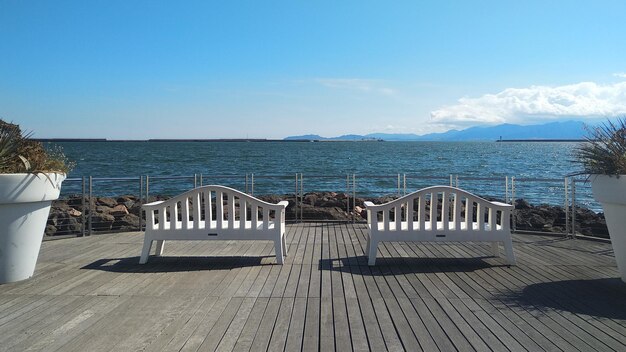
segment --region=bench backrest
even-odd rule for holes
[[[253,229],[266,230],[271,228],[278,229],[284,225],[284,212],[288,202],[284,201],[277,204],[271,204],[239,191],[228,187],[217,185],[208,185],[193,189],[167,200],[146,204],[142,207],[146,212],[146,230],[215,229]]]
[[[443,231],[451,231],[464,229],[471,231],[510,231],[510,216],[513,206],[508,204],[496,202],[491,202],[458,188],[446,186],[434,186],[422,189],[387,203],[378,206],[366,201],[368,223],[373,231],[413,231],[419,229],[427,229]],[[389,226],[392,221],[394,226]],[[478,222],[478,226],[473,225]]]

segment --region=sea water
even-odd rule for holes
[[[301,174],[302,184],[298,183],[304,192],[317,191],[356,192],[358,196],[377,196],[407,192],[435,184],[449,184],[451,175],[454,183],[474,193],[503,199],[512,194],[511,178],[515,176],[515,198],[524,198],[534,203],[565,204],[564,177],[580,171],[580,166],[572,162],[574,150],[578,144],[569,142],[280,142],[153,142],[141,141],[109,142],[58,142],[68,157],[77,164],[70,174],[70,178],[94,177],[93,192],[100,195],[139,194],[139,176],[150,176],[150,194],[178,194],[199,184],[223,184],[251,192],[254,177],[254,194],[280,194],[295,193],[297,174]],[[595,209],[587,182],[578,182],[576,192],[577,202]],[[64,183],[64,193],[80,193],[81,181]],[[100,180],[104,178],[128,178],[128,180]]]

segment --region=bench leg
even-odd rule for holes
[[[287,251],[286,236],[287,235],[283,234],[282,239],[283,252],[284,256],[287,256]]]
[[[155,241],[157,242],[155,254],[157,256],[161,256],[163,252],[164,246],[164,240],[159,240]]]
[[[370,266],[374,266],[375,264],[376,259],[378,242],[370,239],[368,239],[368,265]]]
[[[275,243],[275,250],[276,260],[277,264],[281,264],[282,265],[284,260],[283,241],[282,239],[278,239],[274,241]]]
[[[142,251],[139,262],[140,264],[144,264],[147,263],[151,248],[152,244],[152,240],[145,238],[143,246]]]
[[[492,248],[492,252],[494,257],[499,257],[499,243],[497,242],[492,242],[491,244]]]
[[[515,265],[516,261],[513,249],[512,243],[512,239],[509,237],[510,238],[504,240],[503,242],[508,264],[511,265]]]

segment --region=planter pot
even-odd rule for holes
[[[619,271],[621,276],[622,281],[626,282],[626,175],[622,175],[618,178],[614,176],[600,175],[591,175],[593,195],[595,199],[602,204],[610,237]]]
[[[0,174],[0,283],[14,282],[30,278],[33,275],[52,201],[58,199],[62,182],[65,178],[64,174],[50,173],[46,174],[40,173],[38,174]]]

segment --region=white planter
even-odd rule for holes
[[[0,283],[14,282],[30,278],[33,275],[52,201],[58,199],[62,182],[65,178],[64,174],[49,173],[45,174],[0,174]]]
[[[602,204],[604,211],[607,225],[616,260],[622,281],[626,282],[626,175],[622,175],[618,178],[614,176],[600,175],[591,175],[593,195],[595,199]]]

